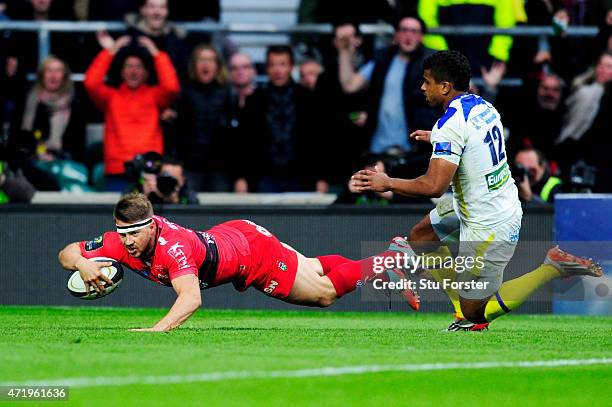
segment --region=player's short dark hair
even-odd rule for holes
[[[411,13],[406,13],[404,14],[400,14],[396,17],[395,18],[393,22],[394,29],[396,32],[399,31],[400,25],[403,20],[407,18],[410,18],[415,20],[420,24],[421,28],[421,33],[426,35],[427,31],[427,26],[424,20],[419,16],[415,14]]]
[[[452,83],[454,88],[459,91],[468,91],[471,77],[471,68],[468,59],[458,51],[451,50],[449,51],[439,51],[428,57],[424,61],[424,70],[429,70],[433,78],[439,83],[445,81]]]
[[[144,220],[153,216],[153,208],[151,203],[145,195],[138,192],[133,192],[122,197],[115,206],[113,214],[115,219],[127,223],[132,223]]]
[[[289,56],[290,62],[293,66],[295,63],[295,59],[293,51],[290,45],[272,45],[267,48],[266,55],[266,63],[268,63],[270,58],[271,53],[272,54],[284,54]]]

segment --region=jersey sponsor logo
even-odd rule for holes
[[[503,186],[507,182],[510,177],[510,171],[506,162],[500,168],[489,174],[485,175],[485,179],[487,184],[488,190],[491,192],[497,190]]]
[[[272,294],[277,287],[278,286],[278,282],[275,280],[271,280],[270,284],[263,290],[265,293],[269,295]]]
[[[103,235],[101,235],[85,243],[85,251],[93,251],[102,247],[103,245]]]
[[[452,153],[451,142],[436,142],[434,145],[434,155],[451,155]]]
[[[184,250],[180,250],[185,247],[178,242],[172,246],[168,249],[167,253],[173,257],[178,265],[178,269],[181,270],[191,267],[189,266],[187,257],[183,251]]]

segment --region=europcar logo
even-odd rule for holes
[[[510,177],[510,171],[506,162],[504,165],[495,171],[486,175],[485,174],[485,178],[487,185],[489,191],[494,191],[502,187]]]

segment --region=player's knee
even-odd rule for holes
[[[422,241],[431,240],[431,235],[433,231],[431,224],[428,219],[423,219],[411,228],[409,235],[409,241],[414,242]]]

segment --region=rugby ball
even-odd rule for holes
[[[110,287],[105,281],[101,280],[106,290],[102,293],[98,293],[95,289],[90,287],[89,295],[87,294],[87,290],[78,270],[72,273],[69,278],[67,284],[68,291],[74,296],[84,300],[92,300],[101,298],[113,292],[120,284],[123,278],[124,271],[122,265],[114,259],[103,257],[95,257],[88,260],[99,262],[111,262],[112,266],[102,268],[101,272],[111,280],[114,284]]]

